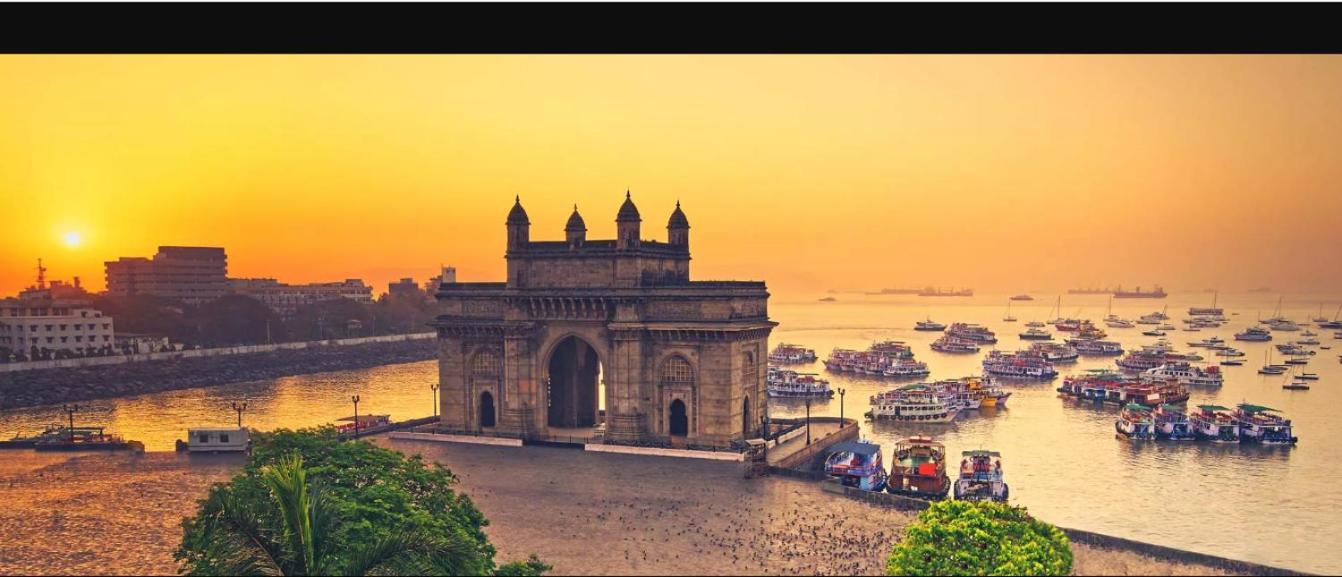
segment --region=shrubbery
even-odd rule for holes
[[[941,501],[934,503],[906,528],[903,539],[897,544],[887,562],[887,575],[1068,575],[1073,567],[1069,540],[1060,529],[1030,517],[1024,508],[989,502]]]
[[[493,548],[482,529],[488,522],[468,497],[451,489],[456,479],[449,470],[363,441],[340,442],[331,426],[318,429],[253,434],[253,452],[243,472],[228,483],[214,486],[195,517],[183,521],[183,543],[174,556],[183,563],[182,572],[197,575],[260,574],[339,574],[537,575],[550,568],[533,556],[528,560],[495,567]]]

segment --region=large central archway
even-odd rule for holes
[[[547,426],[559,428],[578,428],[595,426],[600,422],[601,370],[599,358],[595,349],[581,339],[571,336],[559,342],[552,351],[548,366],[547,395]]]

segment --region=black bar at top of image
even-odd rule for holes
[[[1298,3],[1165,4],[1161,3],[912,3],[908,4],[732,3],[495,3],[439,4],[417,3],[125,3],[0,4],[0,53],[1089,53],[1299,53],[1342,52],[1342,38],[1335,26],[1342,12],[1336,4]]]

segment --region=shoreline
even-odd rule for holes
[[[186,356],[104,365],[40,369],[0,373],[0,410],[37,407],[62,403],[94,400],[271,379],[335,371],[366,369],[379,366],[433,360],[437,355],[436,340],[429,338],[405,338],[391,341],[342,344],[338,342],[308,343],[301,348],[275,347],[271,350],[200,356]]]

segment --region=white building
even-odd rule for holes
[[[34,295],[26,294],[18,298],[7,298],[0,301],[0,348],[6,348],[15,353],[30,355],[35,350],[40,353],[44,351],[64,351],[77,352],[81,356],[114,344],[113,319],[90,307],[87,301],[56,299]]]
[[[361,303],[367,304],[372,302],[372,288],[359,279],[347,279],[342,282],[314,283],[297,285],[284,284],[269,278],[255,278],[251,279],[229,279],[232,292],[257,299],[282,316],[287,318],[293,315],[299,307],[313,303],[341,298],[345,298]]]

